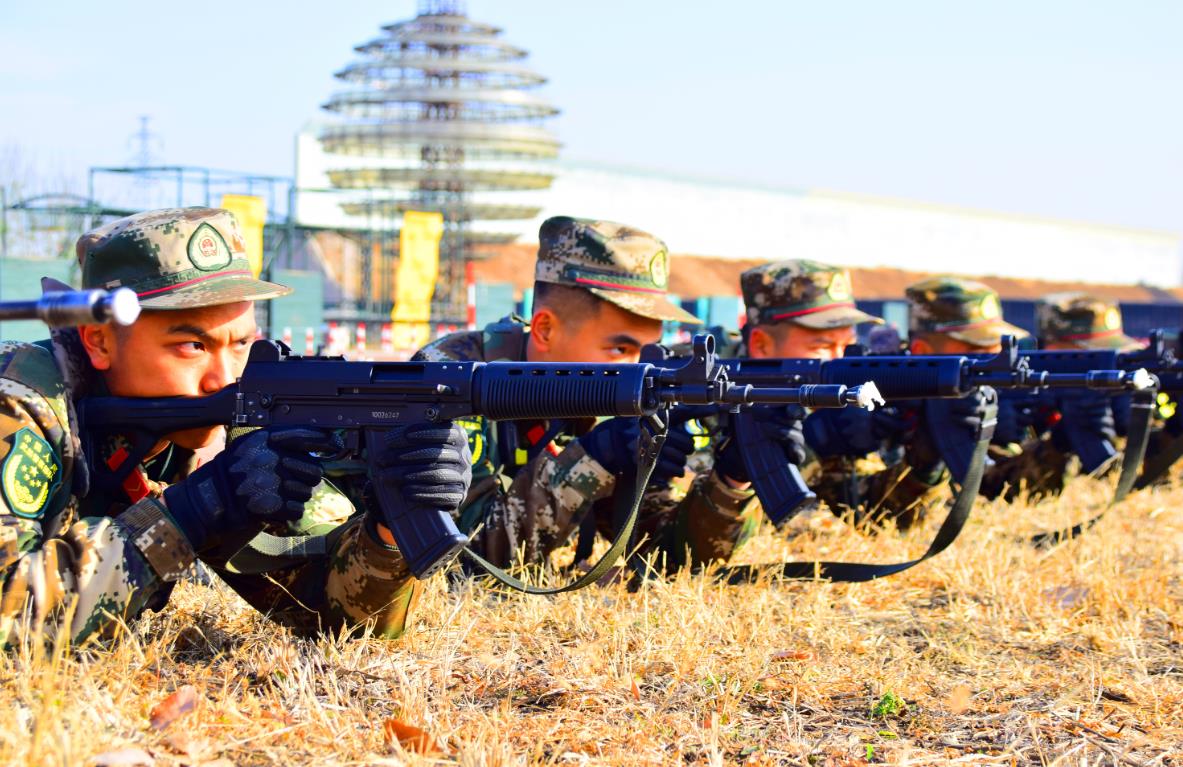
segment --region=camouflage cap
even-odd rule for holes
[[[236,219],[226,210],[200,207],[148,211],[116,220],[84,234],[77,242],[76,250],[82,272],[82,287],[108,289],[127,287],[135,291],[143,308],[154,310],[175,310],[278,297],[291,292],[290,288],[257,279],[252,274]]]
[[[701,324],[701,320],[671,302],[667,296],[669,257],[665,244],[654,236],[626,225],[604,221],[559,216],[547,219],[540,228],[535,277],[536,281],[581,287],[633,314],[657,320]]]
[[[913,284],[905,290],[909,304],[909,331],[911,335],[922,333],[940,333],[975,346],[991,346],[999,343],[1003,334],[1022,338],[1030,335],[1020,328],[1004,321],[998,293],[987,285],[973,280],[951,277],[936,277]]]
[[[741,273],[740,280],[748,321],[754,324],[788,322],[814,329],[846,327],[867,322],[882,324],[883,320],[856,309],[853,296],[850,275],[847,269],[808,260],[789,260],[766,264]]]
[[[1125,349],[1139,346],[1138,342],[1123,333],[1121,313],[1116,303],[1082,292],[1065,292],[1046,296],[1037,303],[1036,312],[1039,336],[1043,343],[1054,343],[1067,344],[1081,348],[1112,348]]]

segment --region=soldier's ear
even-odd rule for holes
[[[114,328],[109,324],[80,325],[78,331],[84,348],[92,365],[96,370],[103,371],[110,369],[114,350]]]
[[[530,322],[530,334],[532,342],[538,351],[544,353],[551,351],[557,337],[560,324],[560,320],[554,312],[548,307],[540,307],[534,313]]]
[[[768,331],[762,327],[757,325],[752,327],[749,334],[748,343],[748,349],[751,356],[757,358],[770,358],[776,356],[776,341]]]

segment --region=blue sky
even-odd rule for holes
[[[570,158],[789,188],[821,188],[1112,224],[1183,232],[1183,2],[848,2],[611,0],[583,3],[531,0],[468,0],[469,15],[505,27],[505,38],[530,50],[532,66],[552,78],[544,93],[565,111],[554,123]],[[335,87],[331,73],[353,59],[351,47],[376,35],[380,24],[414,15],[413,0],[345,0],[334,3],[207,0],[199,4],[113,0],[72,3],[0,2],[0,146],[17,147],[42,168],[75,170],[129,161],[139,114],[149,114],[162,140],[161,161],[285,175],[292,173],[293,135]]]

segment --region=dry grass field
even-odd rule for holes
[[[1108,488],[1078,480],[1062,500],[1030,506],[980,505],[959,542],[941,556],[898,577],[859,585],[769,582],[731,588],[690,574],[631,593],[617,584],[550,599],[500,595],[481,583],[431,582],[419,606],[417,625],[400,643],[348,638],[298,639],[268,623],[225,590],[184,583],[167,610],[134,623],[122,639],[67,653],[26,649],[0,657],[0,763],[37,765],[506,764],[862,765],[866,764],[1183,765],[1183,487],[1136,494],[1084,537],[1044,552],[1016,542],[1016,536],[1080,519]],[[818,517],[813,527],[787,542],[766,529],[744,556],[753,562],[783,556],[889,560],[922,550],[932,529],[868,537]]]

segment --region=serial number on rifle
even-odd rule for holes
[[[371,418],[378,420],[396,420],[400,418],[400,413],[397,411],[371,411]]]

